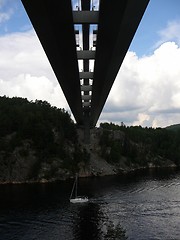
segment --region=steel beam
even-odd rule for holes
[[[91,95],[82,95],[82,100],[91,100]]]
[[[83,124],[83,114],[81,96],[78,63],[77,58],[75,38],[73,22],[73,16],[72,11],[71,0],[59,0],[61,1],[53,0],[21,0],[32,23],[47,56],[57,78],[62,89],[73,114],[78,124]]]
[[[92,95],[91,112],[90,116],[91,120],[90,122],[91,126],[95,126],[98,119],[105,103],[111,88],[121,65],[141,19],[148,4],[149,0],[138,0],[138,2],[133,0],[111,0],[113,1],[105,0],[100,1],[99,18],[98,31],[95,63],[94,70],[93,88]]]
[[[89,127],[95,126],[117,74],[138,26],[145,10],[149,0],[138,0],[138,2],[133,0],[100,0],[99,14],[97,11],[90,11],[90,0],[81,0],[82,11],[72,12],[71,0],[21,0],[27,12],[44,49],[46,54],[63,91],[69,105],[77,123],[83,125],[86,130],[86,136],[88,136]],[[89,25],[98,23],[98,30],[97,33],[97,37],[94,72],[89,72],[89,59],[94,58],[89,51]],[[83,42],[83,50],[81,53],[76,51],[76,46],[75,37],[78,32],[74,30],[74,24],[78,23],[82,24]],[[78,64],[78,59],[83,59],[83,66],[84,72],[79,73]],[[81,91],[84,91],[84,96],[88,99],[82,101]],[[93,85],[90,90],[90,83],[89,79],[93,79]],[[79,79],[84,79],[84,83],[81,87]],[[92,89],[92,95],[88,94]],[[88,98],[91,98],[91,102],[89,102]]]
[[[95,59],[95,51],[87,50],[83,50],[85,51],[77,51],[77,56],[78,60],[83,59]]]
[[[81,91],[92,91],[92,85],[81,85]]]
[[[74,24],[97,24],[98,22],[99,12],[97,11],[73,11],[73,18]]]
[[[90,107],[90,102],[83,102],[82,105],[83,103],[83,107]]]
[[[80,79],[93,79],[93,74],[95,73],[91,72],[80,72],[79,75]],[[88,85],[89,85],[89,84],[88,83]]]

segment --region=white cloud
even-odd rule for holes
[[[67,103],[57,80],[55,76],[44,52],[37,37],[33,31],[22,33],[16,33],[0,37],[0,78],[0,95],[6,95],[11,97],[15,96],[28,98],[29,100],[33,100],[37,99],[46,100],[52,104],[57,106],[63,108],[69,109]]]
[[[156,47],[157,47],[163,43],[169,41],[173,41],[177,42],[178,45],[180,45],[180,20],[175,20],[177,21],[173,20],[175,21],[169,21],[166,28],[158,32],[159,36],[160,36],[160,40],[157,42]]]
[[[156,48],[153,54],[148,56],[139,57],[133,52],[128,52],[125,58],[109,96],[106,104],[99,121],[110,121],[118,123],[124,122],[127,125],[135,124],[145,126],[166,126],[171,124],[180,122],[180,70],[179,66],[180,58],[180,43],[172,41],[167,41]],[[29,31],[22,33],[14,33],[10,35],[0,36],[0,95],[25,97],[31,100],[39,99],[48,101],[53,105],[70,110],[60,87],[44,52],[34,31]]]
[[[0,23],[4,22],[10,19],[11,14],[7,13],[1,13],[0,11]]]
[[[4,7],[6,3],[7,5],[7,0],[6,1],[4,0],[0,0],[0,24],[2,24],[4,22],[8,21],[11,17],[13,13],[13,9],[11,8],[4,10]]]
[[[159,47],[152,55],[139,58],[132,52],[128,52],[125,58],[109,96],[104,110],[104,114],[102,113],[101,119],[110,121],[115,120],[118,124],[122,121],[128,125],[135,124],[133,125],[151,126],[155,127],[160,126],[165,126],[171,123],[175,123],[180,122],[180,70],[179,66],[180,58],[180,47],[173,42],[166,42]]]

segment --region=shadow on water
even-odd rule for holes
[[[101,211],[100,213],[100,207],[97,205],[99,204],[89,203],[85,203],[87,204],[80,205],[74,206],[76,205],[71,206],[72,208],[76,208],[77,214],[73,222],[74,222],[73,231],[75,238],[76,239],[101,239],[101,231],[99,225],[99,219],[101,219],[100,215],[102,215]]]
[[[138,171],[122,176],[113,176],[98,178],[87,178],[79,180],[79,194],[84,195],[88,194],[89,202],[85,204],[69,204],[69,196],[71,191],[73,180],[69,180],[64,182],[41,184],[2,185],[0,185],[0,239],[7,240],[55,240],[60,239],[77,240],[92,239],[90,240],[113,239],[118,239],[122,240],[127,239],[126,234],[131,239],[153,239],[152,235],[156,237],[161,236],[162,232],[166,230],[166,235],[173,234],[174,238],[178,235],[178,229],[180,198],[179,186],[180,174],[174,170],[159,170]],[[141,232],[137,229],[141,227]],[[170,238],[162,238],[170,240]]]
[[[125,233],[119,223],[118,227],[114,226],[107,216],[102,210],[99,203],[94,200],[90,201],[86,204],[70,204],[68,200],[69,194],[71,187],[71,181],[61,183],[45,184],[37,184],[5,185],[0,187],[0,229],[2,240],[13,240],[20,239],[25,240],[54,239],[67,239],[80,240],[89,239],[93,240],[108,239],[115,239],[114,236],[119,234],[119,238],[115,238],[124,240]],[[82,178],[81,185],[81,192],[88,192],[90,196],[94,196],[95,187],[97,184],[98,179],[94,179],[94,181],[84,180]],[[87,190],[87,181],[93,185],[89,184]],[[120,234],[120,230],[118,234],[117,228],[121,230],[121,236]],[[103,181],[101,185],[102,188]]]
[[[95,203],[90,202],[83,205],[71,206],[71,207],[76,209],[77,213],[77,214],[74,219],[73,234],[75,238],[74,239],[82,240],[86,239],[87,240],[99,240],[103,239],[112,240],[116,239],[123,240],[127,239],[125,230],[121,227],[120,222],[116,225],[115,225],[109,220],[108,216],[105,216],[101,210],[99,205]]]

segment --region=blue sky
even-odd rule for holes
[[[133,40],[130,47],[130,51],[135,51],[138,56],[143,56],[141,55],[152,53],[155,44],[158,40],[160,36],[159,36],[158,32],[162,29],[166,27],[167,23],[173,21],[180,20],[180,0],[150,0],[149,4]],[[15,32],[23,32],[28,30],[32,28],[32,26],[20,0],[0,0],[0,13],[3,15],[2,13],[7,14],[1,17],[0,18],[0,35],[9,34]]]
[[[14,32],[19,32],[27,30],[27,28],[31,28],[32,27],[26,13],[25,13],[24,9],[20,0],[1,0],[0,3],[0,33],[1,35],[8,34]]]
[[[154,50],[155,45],[158,41],[160,37],[159,32],[167,26],[168,22],[176,21],[180,21],[180,1],[178,0],[150,0],[148,6],[140,24],[134,38],[130,47],[130,51],[131,50],[136,52],[138,56],[146,55],[147,54],[151,54]]]
[[[112,89],[100,118],[100,121],[112,121],[120,124],[122,120],[126,125],[137,125],[158,127],[159,126],[166,126],[171,124],[180,123],[180,72],[179,68],[180,56],[180,0],[150,0],[149,4],[125,58]],[[20,0],[0,0],[0,95],[27,97],[30,100],[40,99],[49,101],[53,105],[70,110],[43,50]]]

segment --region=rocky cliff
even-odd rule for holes
[[[119,174],[124,174],[139,169],[148,168],[173,167],[177,167],[177,164],[173,161],[159,155],[154,154],[150,152],[148,146],[142,144],[138,144],[134,142],[129,139],[129,149],[126,150],[130,152],[131,147],[136,150],[132,152],[136,155],[129,156],[129,154],[115,154],[115,161],[111,161],[111,157],[114,143],[119,143],[117,144],[123,146],[127,140],[127,137],[123,131],[117,130],[111,131],[113,130],[107,130],[107,131],[102,128],[96,128],[91,131],[91,140],[89,145],[83,145],[83,134],[82,130],[78,130],[79,142],[86,150],[89,154],[89,161],[84,167],[80,169],[79,175],[83,177],[86,176],[101,176]],[[102,141],[103,135],[108,133],[108,137],[110,144],[103,146]]]
[[[158,156],[153,155],[151,152],[147,152],[144,146],[136,144],[131,141],[130,143],[136,150],[136,158],[142,159],[138,161],[132,157],[132,159],[124,154],[120,155],[117,155],[117,159],[113,162],[110,156],[112,152],[113,145],[104,147],[101,142],[104,132],[103,128],[96,128],[91,131],[91,143],[87,145],[83,143],[83,131],[80,129],[77,130],[78,134],[78,143],[66,142],[64,148],[66,152],[55,156],[53,154],[47,158],[40,158],[36,148],[34,148],[32,142],[28,140],[22,142],[21,146],[17,146],[12,152],[2,151],[0,153],[0,159],[1,163],[0,168],[0,179],[1,183],[10,183],[33,182],[46,182],[50,181],[63,180],[74,176],[75,172],[78,172],[80,177],[99,176],[122,174],[142,168],[163,167],[176,167],[177,165],[171,160]],[[118,131],[109,131],[108,135],[111,143],[118,142],[121,146],[127,141],[126,136],[122,131],[116,130]],[[4,141],[7,145],[11,143],[13,135],[4,137]]]
[[[0,183],[44,182],[66,179],[72,177],[78,172],[81,177],[94,176],[100,176],[126,173],[140,168],[163,167],[175,167],[180,165],[180,131],[173,131],[165,129],[154,129],[150,128],[118,126],[111,123],[104,123],[98,128],[91,129],[90,139],[90,144],[84,144],[83,137],[83,129],[77,129],[67,112],[63,109],[59,109],[52,107],[46,102],[40,101],[30,102],[26,99],[0,97]]]

